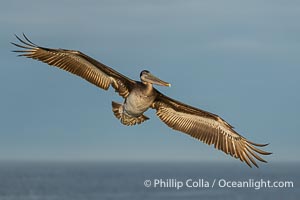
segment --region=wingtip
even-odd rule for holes
[[[14,34],[15,36],[19,41],[20,42],[30,47],[34,48],[38,47],[38,46],[29,40],[27,36],[23,33],[22,32],[23,38],[22,40],[21,37],[20,37],[16,34]],[[19,46],[15,43],[12,43],[17,46]]]
[[[259,168],[259,165],[257,163],[253,163],[252,161],[252,164],[257,168]],[[252,166],[251,167],[252,169]]]
[[[256,143],[249,141],[247,142],[249,143],[256,146],[260,147],[264,147],[269,145],[271,143],[262,144]]]
[[[29,39],[25,34],[23,31],[23,36],[26,40],[28,42],[34,46],[38,46],[35,44],[30,40]]]

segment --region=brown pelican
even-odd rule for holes
[[[255,159],[263,162],[267,162],[257,154],[267,155],[272,154],[257,148],[268,145],[254,143],[237,133],[230,124],[217,115],[185,104],[166,96],[153,87],[153,84],[164,86],[170,86],[170,84],[152,75],[149,71],[145,70],[140,73],[141,82],[132,80],[109,67],[78,51],[62,49],[52,49],[39,46],[33,43],[23,34],[24,39],[19,38],[16,34],[17,39],[22,43],[22,45],[14,43],[11,44],[24,49],[13,51],[21,53],[19,56],[23,56],[41,61],[50,65],[52,65],[81,77],[93,84],[103,89],[108,90],[111,85],[125,100],[123,104],[112,102],[112,110],[115,116],[125,125],[134,125],[139,124],[149,119],[144,113],[149,108],[155,109],[158,117],[169,127],[187,134],[209,145],[213,144],[215,148],[220,150],[246,163],[251,167],[253,163],[257,168],[258,166]]]

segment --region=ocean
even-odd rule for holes
[[[189,162],[148,162],[144,163],[140,162],[0,162],[0,200],[105,200],[112,200],[116,199],[129,200],[137,200],[160,199],[170,200],[183,199],[213,199],[232,200],[247,199],[264,200],[268,199],[277,200],[299,199],[300,195],[299,185],[300,177],[300,163],[274,163],[262,164],[259,170],[255,168],[251,169],[238,162],[233,164],[218,162],[205,163]]]

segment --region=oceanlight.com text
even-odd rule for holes
[[[144,181],[144,186],[148,188],[173,188],[179,190],[183,188],[239,188],[249,188],[257,190],[259,190],[263,188],[293,188],[294,186],[294,182],[290,180],[272,180],[260,179],[254,180],[256,179],[238,180],[232,180],[222,179],[224,178],[210,180],[202,179],[188,179],[184,180],[172,179],[162,179],[156,178],[154,179],[148,179]]]

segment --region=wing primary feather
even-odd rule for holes
[[[268,155],[272,154],[272,153],[261,150],[257,148],[250,144],[248,144],[246,145],[254,151],[263,155]]]
[[[268,161],[266,161],[259,156],[255,153],[252,151],[251,152],[251,148],[250,150],[248,146],[246,146],[246,148],[250,154],[256,158],[258,160],[262,162],[268,163],[266,162]]]
[[[249,158],[252,163],[258,168],[259,168],[259,167],[256,162],[252,157],[252,156],[248,154],[247,150],[244,151],[247,157],[248,158]]]
[[[36,43],[35,45],[31,40],[29,40],[27,36],[23,33],[23,36],[26,40],[28,42],[34,46],[37,47]]]
[[[249,143],[256,146],[260,147],[264,147],[270,144],[268,143],[264,144],[260,144],[249,141],[246,141]]]
[[[249,167],[252,168],[252,166],[245,152],[246,151],[242,151],[242,155],[244,160]]]
[[[36,48],[37,46],[30,43],[26,42],[19,37],[15,34],[15,37],[22,43],[31,47]],[[26,39],[26,38],[25,37],[25,39]]]
[[[226,135],[225,138],[225,144],[226,154],[230,153],[229,152],[228,143],[228,135]]]
[[[31,50],[32,48],[31,47],[27,47],[13,42],[9,42],[12,44],[18,47]],[[29,51],[21,50],[15,50],[12,52],[27,52]]]

